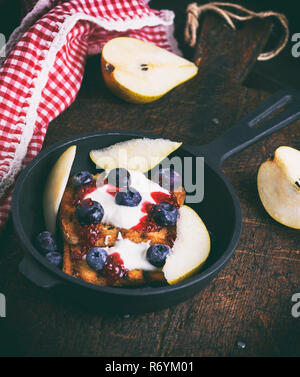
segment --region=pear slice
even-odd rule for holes
[[[193,274],[199,270],[206,260],[210,251],[210,236],[204,223],[195,211],[184,204],[179,211],[179,218],[177,222],[177,236],[173,246],[172,251],[167,257],[163,270],[164,276],[170,285],[177,283]]]
[[[197,66],[191,62],[164,49],[158,47],[150,43],[133,38],[123,37],[119,37],[111,40],[104,45],[101,58],[101,64],[104,80],[108,88],[117,96],[129,102],[136,103],[145,103],[155,101],[175,87],[190,79],[197,74],[198,70]]]
[[[290,147],[282,146],[275,151],[274,158],[266,161],[260,166],[257,178],[258,192],[263,205],[265,209],[272,218],[282,224],[292,228],[300,229],[300,151]]]
[[[118,143],[103,149],[97,150],[92,150],[90,153],[90,158],[97,166],[106,170],[110,170],[116,168],[125,168],[131,170],[136,170],[143,173],[150,170],[158,164],[171,153],[180,147],[183,143],[179,142],[174,142],[167,139],[157,138],[159,139],[140,138]]]
[[[75,157],[76,151],[76,147],[77,146],[73,145],[63,152],[54,165],[47,179],[43,196],[43,206],[46,229],[54,235],[56,230],[56,221],[57,215],[62,197],[64,193],[68,180],[73,162]]]

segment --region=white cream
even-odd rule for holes
[[[129,270],[138,269],[142,269],[146,271],[156,270],[157,268],[148,262],[146,258],[146,252],[150,245],[150,241],[146,242],[139,243],[135,243],[127,239],[120,239],[115,242],[114,246],[107,248],[106,249],[109,255],[115,252],[119,253],[119,254],[122,259],[124,263],[124,267]]]
[[[169,191],[163,188],[158,184],[150,180],[143,174],[139,172],[130,170],[131,184],[130,186],[137,190],[141,194],[142,199],[138,206],[132,207],[119,205],[115,203],[115,197],[107,192],[107,191],[111,186],[107,184],[101,185],[94,191],[86,195],[85,199],[89,198],[100,203],[104,210],[104,215],[102,221],[104,223],[110,224],[120,228],[129,229],[139,224],[141,218],[147,214],[142,211],[143,205],[146,202],[155,203],[155,202],[151,195],[152,192],[161,192],[169,195]]]
[[[105,238],[104,243],[106,245],[108,245],[109,240],[111,237],[111,235],[107,235]]]

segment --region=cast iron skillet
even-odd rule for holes
[[[204,156],[205,162],[204,176],[205,188],[204,201],[192,206],[204,221],[213,236],[212,248],[209,258],[199,273],[173,286],[134,288],[99,287],[68,276],[48,263],[38,252],[32,243],[38,233],[44,229],[42,210],[42,195],[46,178],[51,168],[61,153],[70,145],[77,144],[77,152],[71,174],[83,170],[92,170],[93,166],[89,159],[88,152],[92,149],[105,147],[126,140],[139,137],[150,136],[140,133],[123,131],[97,132],[74,137],[56,144],[42,152],[28,165],[18,178],[13,197],[12,211],[14,226],[26,254],[19,266],[20,272],[39,287],[50,289],[74,298],[78,302],[101,311],[120,313],[132,313],[152,311],[170,306],[193,296],[204,286],[222,269],[233,253],[240,237],[242,220],[239,202],[233,188],[221,171],[222,162],[231,155],[266,136],[276,131],[300,117],[300,94],[291,90],[286,90],[277,93],[266,101],[262,105],[219,138],[209,144],[199,147],[183,145],[175,154],[182,157]]]

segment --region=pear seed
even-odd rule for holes
[[[115,67],[112,65],[108,63],[106,63],[105,68],[106,71],[110,73],[112,73],[114,71]]]
[[[143,63],[142,65],[141,63],[141,70],[143,71],[147,71],[149,69],[148,65]]]

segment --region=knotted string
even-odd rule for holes
[[[289,31],[288,20],[284,14],[273,12],[274,11],[256,12],[252,11],[245,8],[240,5],[229,3],[217,2],[213,2],[202,5],[195,3],[189,4],[186,11],[187,13],[187,21],[185,31],[185,40],[191,47],[195,47],[197,36],[197,30],[199,26],[198,20],[201,14],[207,10],[211,10],[217,13],[224,18],[230,27],[235,30],[236,28],[233,20],[244,21],[256,18],[276,17],[280,22],[284,30],[284,35],[276,48],[268,52],[261,53],[256,60],[263,61],[270,60],[279,54],[287,44],[289,36]],[[238,15],[232,12],[227,9],[223,9],[223,7],[228,8],[234,8],[245,15]]]

